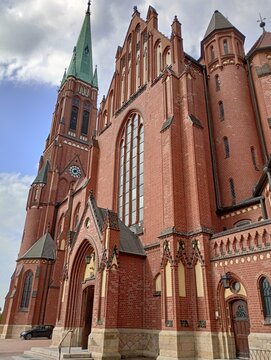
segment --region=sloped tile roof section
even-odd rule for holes
[[[136,255],[146,256],[146,254],[141,242],[138,236],[135,234],[119,219],[120,237],[120,251],[126,253],[128,253]]]
[[[261,35],[255,43],[250,50],[247,55],[247,57],[250,57],[254,52],[269,48],[271,48],[271,32],[263,31],[262,35]]]
[[[234,26],[217,10],[216,9],[212,17],[206,32],[204,36],[204,39],[208,37],[211,33],[217,30],[227,29],[230,28],[234,28]]]
[[[49,233],[47,232],[38,240],[36,242],[20,259],[38,259],[55,260],[55,256],[56,248],[55,242]]]
[[[188,118],[192,123],[193,125],[199,128],[202,128],[203,130],[203,127],[200,120],[195,116],[192,114],[191,113],[188,117]]]
[[[97,223],[99,227],[100,231],[102,231],[103,226],[106,219],[110,220],[109,221],[109,226],[120,231],[120,251],[124,253],[135,254],[133,255],[147,256],[141,242],[138,236],[131,231],[129,227],[128,227],[118,218],[117,214],[107,209],[101,208],[97,206],[96,201],[93,195],[91,195],[90,198],[91,205],[96,218]],[[116,221],[118,221],[118,226],[116,226]]]
[[[48,159],[43,165],[33,182],[33,184],[47,184],[48,170],[49,172],[50,166]]]

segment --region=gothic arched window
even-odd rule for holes
[[[212,44],[210,47],[210,54],[211,60],[212,62],[215,58],[215,54],[214,47]]]
[[[215,78],[216,91],[219,91],[221,88],[221,84],[220,80],[219,75],[216,75]]]
[[[23,289],[20,308],[28,308],[30,300],[31,292],[32,287],[33,275],[32,271],[28,271],[25,277]]]
[[[162,70],[162,46],[160,41],[159,41],[156,46],[156,76],[159,76]]]
[[[89,123],[89,119],[90,103],[88,102],[84,102],[84,107],[82,120],[81,129],[81,134],[86,135],[88,134]]]
[[[144,130],[141,115],[133,113],[129,118],[124,128],[120,144],[119,180],[118,201],[118,210],[119,218],[128,226],[140,223],[143,219],[143,211],[144,199],[143,195],[144,173]]]
[[[252,146],[251,149],[251,154],[252,160],[255,170],[259,171],[259,169],[257,165],[256,152],[255,148]]]
[[[270,283],[266,277],[263,277],[260,282],[260,290],[262,303],[264,316],[266,318],[270,318],[271,320],[271,288]]]
[[[84,110],[83,115],[81,130],[81,134],[86,135],[88,134],[89,118],[89,112],[86,110]]]
[[[219,117],[221,121],[224,120],[224,106],[222,101],[220,101],[219,104]]]
[[[223,138],[224,146],[225,158],[229,158],[230,157],[230,153],[229,142],[227,137],[225,137]]]
[[[232,200],[232,205],[235,205],[236,203],[236,197],[235,188],[234,181],[231,177],[229,181],[230,183],[230,188]]]
[[[72,104],[72,108],[70,122],[70,130],[72,130],[76,131],[77,123],[78,114],[79,108],[79,99],[75,98],[73,98]]]
[[[227,40],[225,38],[223,41],[223,45],[224,55],[227,55],[229,53],[228,44]]]
[[[79,223],[79,218],[80,206],[81,204],[79,203],[76,207],[75,212],[74,210],[73,223],[73,229],[74,231],[77,227]]]
[[[162,67],[169,66],[171,65],[171,54],[169,46],[164,52],[164,56],[163,56],[164,58],[163,60],[164,66]]]

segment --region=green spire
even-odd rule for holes
[[[66,68],[65,69],[60,85],[61,88],[64,83],[66,79],[67,75]]]
[[[73,76],[78,79],[88,83],[93,86],[98,87],[97,78],[97,74],[93,73],[92,48],[91,32],[90,19],[90,1],[88,1],[88,6],[84,20],[77,42],[76,46],[74,48],[72,57],[65,79],[69,77],[69,76]],[[61,84],[63,84],[64,76]]]
[[[98,78],[97,69],[97,65],[95,66],[95,70],[94,72],[92,84],[93,86],[94,87],[98,88]]]

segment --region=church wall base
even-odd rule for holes
[[[130,357],[148,357],[155,358],[158,356],[159,340],[159,330],[129,329],[119,329],[119,349],[121,356]]]
[[[219,354],[218,358],[229,359],[235,359],[236,357],[236,352],[234,334],[232,333],[222,332],[215,334],[216,336],[219,350]]]
[[[249,337],[248,338],[249,343],[249,347],[251,351],[256,350],[269,350],[271,356],[271,338],[270,333],[250,333]]]
[[[222,359],[220,358],[231,359],[235,358],[235,353],[234,338],[224,333],[214,333],[206,331],[192,332],[168,331],[164,330],[159,333],[159,355],[156,360],[174,360],[178,359],[193,360]]]
[[[91,333],[89,337],[88,348],[89,352],[92,354],[92,358],[97,359],[120,360],[121,356],[119,352],[119,331],[116,329],[100,329],[94,328]]]
[[[80,347],[82,342],[82,329],[81,327],[70,329],[65,328],[61,327],[55,327],[53,333],[52,341],[52,345],[53,347],[57,347],[63,339],[62,346],[67,347],[71,346],[74,347]],[[70,330],[74,330],[71,333]]]
[[[20,333],[25,330],[27,330],[31,328],[31,326],[27,325],[13,325],[5,324],[7,325],[2,324],[4,325],[0,325],[0,339],[17,339],[20,337]]]

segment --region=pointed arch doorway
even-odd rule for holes
[[[72,266],[70,281],[70,285],[68,290],[68,294],[66,310],[66,316],[65,327],[68,329],[73,329],[76,335],[73,342],[73,346],[80,346],[84,349],[87,349],[88,345],[88,338],[91,331],[92,318],[94,298],[96,277],[96,254],[93,246],[86,238],[78,248],[71,266]]]
[[[231,305],[231,315],[232,321],[235,340],[236,352],[236,356],[239,358],[249,358],[249,351],[248,336],[250,332],[250,327],[248,311],[247,302],[243,299],[238,299],[232,300]]]
[[[82,326],[82,340],[81,345],[82,349],[87,349],[88,347],[88,339],[90,332],[91,334],[92,316],[93,311],[94,293],[94,285],[89,285],[83,289],[82,296],[82,316],[81,320]]]

